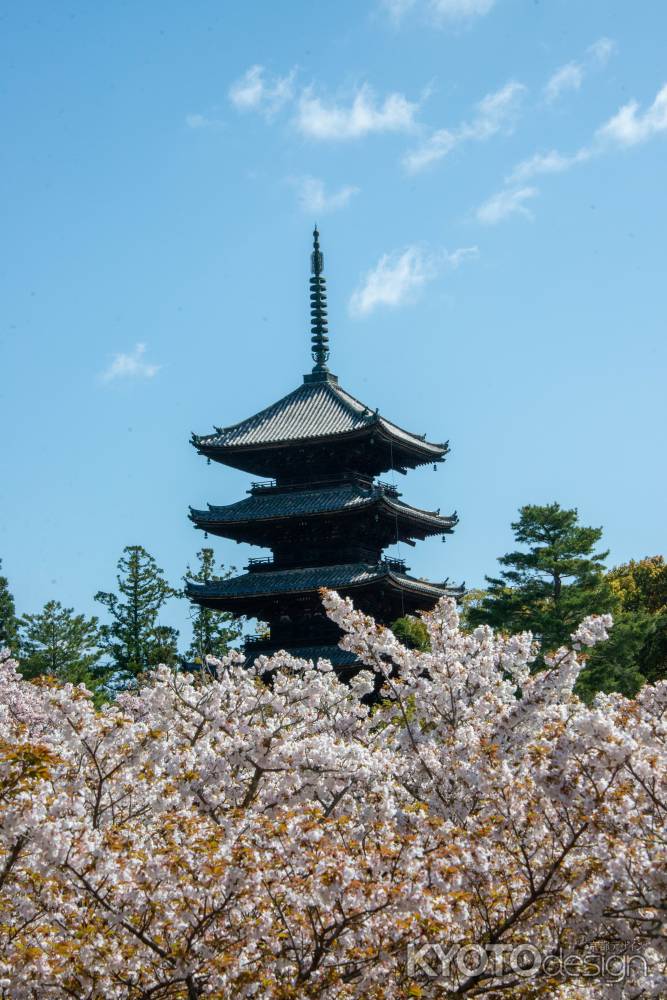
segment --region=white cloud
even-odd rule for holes
[[[555,71],[546,84],[544,90],[545,101],[552,104],[566,92],[579,90],[586,76],[594,69],[604,67],[616,48],[616,44],[613,40],[603,36],[587,48],[585,58],[581,61],[570,61]]]
[[[639,104],[635,99],[625,105],[607,122],[596,132],[596,138],[603,142],[611,142],[623,147],[633,146],[646,141],[658,134],[667,130],[667,83],[658,92],[651,106],[644,113],[639,113]]]
[[[270,117],[278,111],[294,97],[294,79],[296,72],[295,68],[286,76],[282,77],[276,76],[270,81],[265,78],[265,70],[263,66],[257,64],[250,67],[241,78],[233,83],[229,88],[228,95],[231,102],[239,111],[259,111]]]
[[[405,14],[415,6],[416,0],[381,0],[381,5],[387,12],[394,23],[397,24],[401,21]]]
[[[517,109],[517,104],[526,89],[524,85],[514,81],[510,81],[502,88],[485,96],[476,106],[477,116],[468,127],[473,138],[485,138],[508,126],[513,119]]]
[[[645,142],[658,135],[667,131],[667,83],[658,92],[651,106],[642,113],[636,100],[630,101],[596,131],[590,144],[567,156],[554,149],[546,153],[537,153],[517,164],[505,180],[508,187],[491,198],[477,209],[477,220],[487,224],[494,224],[514,214],[522,214],[531,219],[532,214],[523,203],[540,193],[533,187],[516,187],[540,175],[563,173],[575,166],[608,153],[615,148],[627,148]]]
[[[394,23],[399,23],[408,12],[417,6],[426,14],[429,20],[438,24],[467,22],[487,14],[495,4],[495,0],[424,0],[420,3],[415,0],[381,0],[383,6]]]
[[[470,20],[488,14],[495,4],[495,0],[430,0],[429,6],[436,18],[447,21],[461,21]]]
[[[372,133],[411,131],[415,126],[415,116],[419,104],[409,101],[400,93],[389,94],[381,103],[377,103],[371,88],[365,85],[358,90],[349,106],[337,104],[327,104],[313,95],[310,89],[303,92],[299,100],[296,125],[301,133],[311,138],[325,140],[350,140]]]
[[[352,185],[346,185],[335,191],[327,191],[324,182],[320,179],[309,176],[295,178],[293,182],[297,188],[297,195],[300,206],[303,211],[315,217],[340,209],[346,206],[354,195],[359,192],[359,188]]]
[[[153,378],[160,369],[159,365],[149,363],[144,358],[147,346],[143,343],[137,343],[132,353],[121,353],[115,354],[109,366],[101,375],[102,381],[109,381],[120,378]]]
[[[487,225],[494,225],[514,215],[521,215],[528,219],[532,218],[532,214],[524,203],[537,196],[538,190],[533,187],[524,187],[519,189],[501,191],[490,198],[479,207],[476,214],[478,221]]]
[[[207,117],[209,116],[199,113],[191,113],[186,116],[185,120],[187,127],[194,130],[212,128],[221,128],[225,123],[218,119]]]
[[[587,52],[591,59],[600,66],[604,66],[615,51],[617,47],[615,41],[607,37],[601,37],[588,48]]]
[[[405,154],[402,161],[406,170],[411,173],[416,173],[425,169],[434,163],[445,157],[459,144],[460,140],[456,132],[445,128],[434,131],[429,138],[419,146]]]
[[[359,287],[351,296],[349,307],[352,315],[358,317],[366,316],[381,305],[396,307],[411,299],[414,295],[415,291],[435,276],[436,268],[433,259],[417,246],[410,246],[402,252],[383,255],[374,268],[365,275]]]
[[[475,114],[471,121],[462,123],[454,129],[441,129],[434,132],[417,148],[407,153],[403,159],[404,166],[412,174],[420,171],[448,155],[456,147],[468,141],[483,141],[502,131],[507,132],[511,131],[514,125],[520,100],[526,89],[523,85],[515,81],[510,81],[500,89],[485,96],[475,107]]]
[[[538,153],[518,164],[507,178],[507,183],[521,183],[538,175],[560,173],[567,171],[572,167],[589,159],[593,155],[591,149],[584,147],[571,156],[564,155],[555,150],[545,153]]]
[[[545,87],[545,98],[550,103],[556,100],[565,92],[569,90],[577,90],[580,88],[584,78],[584,69],[580,63],[570,62],[559,68],[550,78]]]
[[[458,267],[464,260],[478,256],[478,247],[461,248],[451,253],[444,252],[434,253],[412,244],[402,251],[383,255],[375,266],[365,274],[359,286],[351,296],[349,307],[351,315],[357,318],[365,317],[381,306],[396,307],[413,300],[421,287],[434,278],[444,266]]]
[[[458,248],[458,249],[446,255],[446,262],[455,269],[459,267],[465,260],[476,259],[479,255],[479,249],[476,245],[470,247]]]

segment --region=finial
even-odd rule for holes
[[[313,369],[313,373],[328,372],[326,362],[329,358],[326,289],[326,280],[322,275],[324,263],[324,258],[319,245],[319,232],[316,223],[313,233],[313,249],[311,256],[310,299],[311,307],[311,352],[315,365]]]

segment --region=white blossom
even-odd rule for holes
[[[425,617],[432,651],[407,651],[393,635],[331,591],[323,596],[328,615],[344,630],[343,647],[356,653],[364,668],[346,685],[326,661],[317,665],[280,653],[247,669],[239,653],[209,661],[199,677],[159,666],[139,689],[98,712],[82,686],[25,682],[7,656],[0,664],[0,995],[3,1000],[133,1000],[142,997],[236,997],[398,1000],[412,996],[552,997],[558,999],[664,997],[667,988],[664,923],[667,894],[667,682],[643,689],[635,700],[601,694],[589,708],[572,693],[581,666],[580,651],[607,637],[609,616],[587,619],[540,673],[530,673],[537,650],[531,634],[503,637],[486,628],[461,632],[455,602],[444,600]],[[530,944],[546,956],[559,947],[584,955],[613,943],[638,950],[647,965],[633,964],[622,983],[539,976],[518,982],[501,966],[488,978],[473,982],[453,963],[435,985],[406,977],[407,948],[435,941],[449,945]]]

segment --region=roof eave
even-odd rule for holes
[[[421,457],[414,465],[421,465],[443,461],[449,449],[448,443],[441,445],[416,440],[408,441],[396,434],[381,420],[350,431],[317,436],[281,439],[255,443],[231,445],[212,442],[206,443],[206,436],[192,436],[191,443],[202,456],[216,459],[225,455],[233,456],[251,453],[271,452],[288,447],[309,447],[339,442],[355,441],[378,434],[388,444],[392,445],[401,453]]]

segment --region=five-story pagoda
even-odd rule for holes
[[[190,599],[206,607],[258,619],[268,624],[269,635],[247,640],[245,649],[250,657],[283,649],[310,660],[325,657],[340,668],[353,663],[354,657],[338,648],[339,629],[324,615],[319,590],[325,586],[351,597],[358,607],[386,625],[405,614],[432,607],[440,596],[455,589],[411,577],[403,560],[383,558],[383,549],[395,543],[451,533],[458,518],[416,508],[404,503],[396,487],[377,480],[377,475],[443,461],[449,448],[403,430],[346,392],[328,368],[326,289],[318,232],[315,228],[310,287],[313,368],[296,390],[248,419],[191,440],[202,456],[269,480],[252,484],[247,498],[233,504],[189,512],[192,522],[204,532],[271,549],[273,557],[251,559],[244,575],[200,585],[189,582],[187,592]]]

